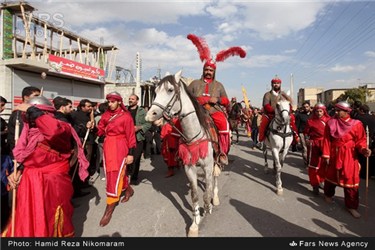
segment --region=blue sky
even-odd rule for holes
[[[270,81],[276,74],[283,80],[282,87],[285,91],[290,89],[291,73],[294,81],[294,99],[299,88],[310,87],[323,87],[324,89],[356,87],[363,84],[375,82],[375,1],[306,1],[302,0],[282,1],[209,1],[155,0],[143,1],[127,0],[107,1],[81,0],[75,1],[33,0],[28,2],[37,8],[37,13],[47,14],[60,20],[63,27],[98,43],[103,36],[105,45],[115,44],[120,50],[115,64],[130,69],[135,67],[136,52],[140,53],[142,60],[142,80],[147,80],[155,76],[159,67],[163,76],[167,73],[175,73],[182,68],[184,77],[199,78],[202,72],[202,63],[194,45],[185,37],[190,33],[205,38],[213,56],[221,50],[233,46],[240,46],[247,51],[247,58],[231,57],[217,64],[216,78],[224,84],[229,98],[236,96],[238,100],[242,100],[241,86],[244,86],[252,105],[260,106],[264,92],[270,89]]]

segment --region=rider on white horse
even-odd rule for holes
[[[265,93],[263,99],[263,109],[264,115],[262,116],[262,120],[259,129],[259,141],[261,142],[265,140],[266,136],[266,131],[270,122],[274,117],[275,113],[275,109],[277,101],[280,96],[285,96],[283,97],[289,96],[283,91],[281,91],[281,83],[282,83],[281,79],[276,76],[276,77],[271,80],[271,84],[272,88],[271,91]],[[293,114],[291,112],[291,119],[290,123],[292,131],[294,136],[294,140],[298,141],[299,139],[296,126],[295,123],[295,118]],[[292,107],[290,107],[290,108],[292,112]]]
[[[216,126],[219,133],[219,148],[220,152],[219,159],[220,163],[224,165],[228,165],[228,159],[227,155],[230,148],[230,129],[228,120],[225,113],[225,109],[230,104],[223,84],[215,79],[216,66],[216,62],[224,61],[227,57],[231,56],[238,55],[242,58],[246,57],[246,53],[241,47],[232,47],[226,50],[220,51],[216,56],[215,61],[211,56],[210,51],[206,43],[203,39],[192,34],[190,34],[186,37],[197,47],[201,60],[204,61],[203,73],[200,79],[194,80],[188,87],[189,91],[196,97],[198,101],[209,113]]]

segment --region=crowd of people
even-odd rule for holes
[[[303,102],[301,107],[294,111],[291,106],[291,127],[294,136],[291,151],[301,151],[301,156],[308,172],[309,182],[312,187],[312,193],[319,196],[319,189],[323,189],[325,199],[328,203],[332,202],[336,187],[344,187],[345,205],[352,216],[356,218],[361,217],[358,211],[359,201],[359,184],[361,179],[375,178],[375,116],[371,114],[368,106],[357,101],[352,105],[346,101],[338,99],[335,103],[327,106],[321,102],[311,107],[308,101]],[[266,139],[268,125],[274,116],[277,100],[286,94],[280,89],[281,79],[275,78],[271,80],[272,90],[264,95],[263,104],[261,109],[253,107],[249,115],[244,115],[241,119],[250,122],[252,131],[252,149],[256,146],[261,149],[261,142]]]
[[[155,154],[161,154],[160,129],[156,128],[151,132],[152,124],[145,121],[146,110],[138,104],[139,97],[132,94],[126,107],[119,93],[115,92],[108,94],[105,102],[99,104],[88,99],[82,99],[74,110],[72,100],[58,96],[51,100],[41,96],[41,89],[29,85],[22,90],[22,103],[17,105],[7,121],[1,117],[1,183],[2,187],[1,218],[2,235],[6,237],[10,236],[19,237],[65,237],[74,236],[74,230],[72,221],[73,209],[72,200],[91,193],[83,188],[90,187],[100,176],[102,181],[106,181],[107,206],[99,225],[106,226],[110,221],[112,213],[118,201],[127,202],[135,192],[130,185],[139,185],[138,176],[141,158],[145,151],[146,145]],[[11,212],[10,198],[18,200],[15,210]],[[3,112],[8,101],[1,96],[1,112]],[[36,210],[28,210],[27,207],[37,205]],[[152,138],[145,143],[148,131]],[[153,138],[159,138],[158,143],[154,144]],[[36,220],[45,222],[40,224]]]
[[[1,173],[2,187],[1,218],[2,236],[7,237],[65,237],[74,236],[72,217],[74,209],[71,200],[89,194],[82,189],[93,184],[99,176],[106,182],[106,208],[98,226],[103,227],[110,223],[113,211],[119,203],[128,202],[135,193],[131,185],[139,185],[142,154],[147,159],[153,154],[161,154],[167,167],[166,178],[175,175],[174,170],[181,166],[178,157],[178,148],[181,135],[177,117],[169,120],[160,119],[157,123],[152,124],[144,120],[148,107],[140,107],[138,95],[130,95],[127,106],[119,92],[112,92],[106,95],[106,101],[99,104],[88,99],[82,99],[74,111],[72,100],[62,97],[56,97],[51,101],[41,95],[41,90],[30,85],[22,90],[22,103],[16,106],[8,121],[1,119]],[[374,162],[375,139],[374,141],[375,117],[370,115],[368,106],[358,103],[354,108],[347,101],[339,100],[329,108],[320,102],[313,107],[307,101],[295,112],[290,105],[291,125],[294,142],[291,151],[301,149],[303,161],[308,170],[308,177],[314,194],[319,195],[319,189],[324,189],[324,197],[327,202],[332,202],[336,187],[344,187],[345,205],[352,216],[359,219],[359,179],[375,175]],[[224,166],[228,164],[228,155],[231,143],[230,134],[231,127],[228,119],[231,109],[237,108],[235,116],[239,124],[244,121],[251,135],[252,148],[258,147],[266,139],[268,126],[274,117],[278,98],[290,98],[281,89],[282,80],[276,77],[271,80],[271,90],[264,94],[262,107],[249,109],[236,104],[236,99],[232,98],[232,105],[229,101],[223,84],[215,78],[216,62],[210,59],[204,61],[202,76],[191,83],[188,87],[189,93],[194,96],[215,124],[218,140],[214,144],[217,163]],[[13,199],[17,199],[17,204],[11,213],[10,197],[9,192],[13,192]],[[1,113],[8,101],[1,96]],[[370,170],[366,172],[366,157],[370,157]],[[189,37],[195,44],[199,39],[193,36]],[[367,142],[366,128],[369,128],[369,142]],[[232,50],[228,50],[233,55],[237,55]],[[25,209],[32,206],[36,209]]]

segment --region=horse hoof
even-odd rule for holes
[[[189,228],[188,237],[197,237],[199,236],[198,227],[194,226],[196,227],[191,227]]]
[[[214,197],[213,200],[213,205],[216,206],[220,205],[220,202],[218,197]]]
[[[277,189],[276,193],[278,194],[276,195],[283,195],[283,189]]]

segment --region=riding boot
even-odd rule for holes
[[[219,147],[220,151],[219,158],[219,162],[223,165],[228,165],[228,161],[227,152],[229,152],[230,145],[229,142],[229,137],[230,135],[226,133],[219,133]]]
[[[107,204],[106,209],[103,216],[100,221],[100,226],[103,227],[107,225],[110,221],[112,216],[112,214],[116,206],[116,203],[111,203],[113,204]]]
[[[134,195],[134,191],[130,185],[129,185],[127,189],[125,191],[125,196],[121,199],[121,203],[125,203],[126,202]]]
[[[228,160],[228,156],[224,153],[220,153],[219,158],[219,162],[223,165],[227,165],[229,164]]]
[[[263,115],[262,118],[261,123],[259,129],[259,142],[263,142],[265,138],[266,130],[269,124],[270,120],[268,116],[267,115]]]

